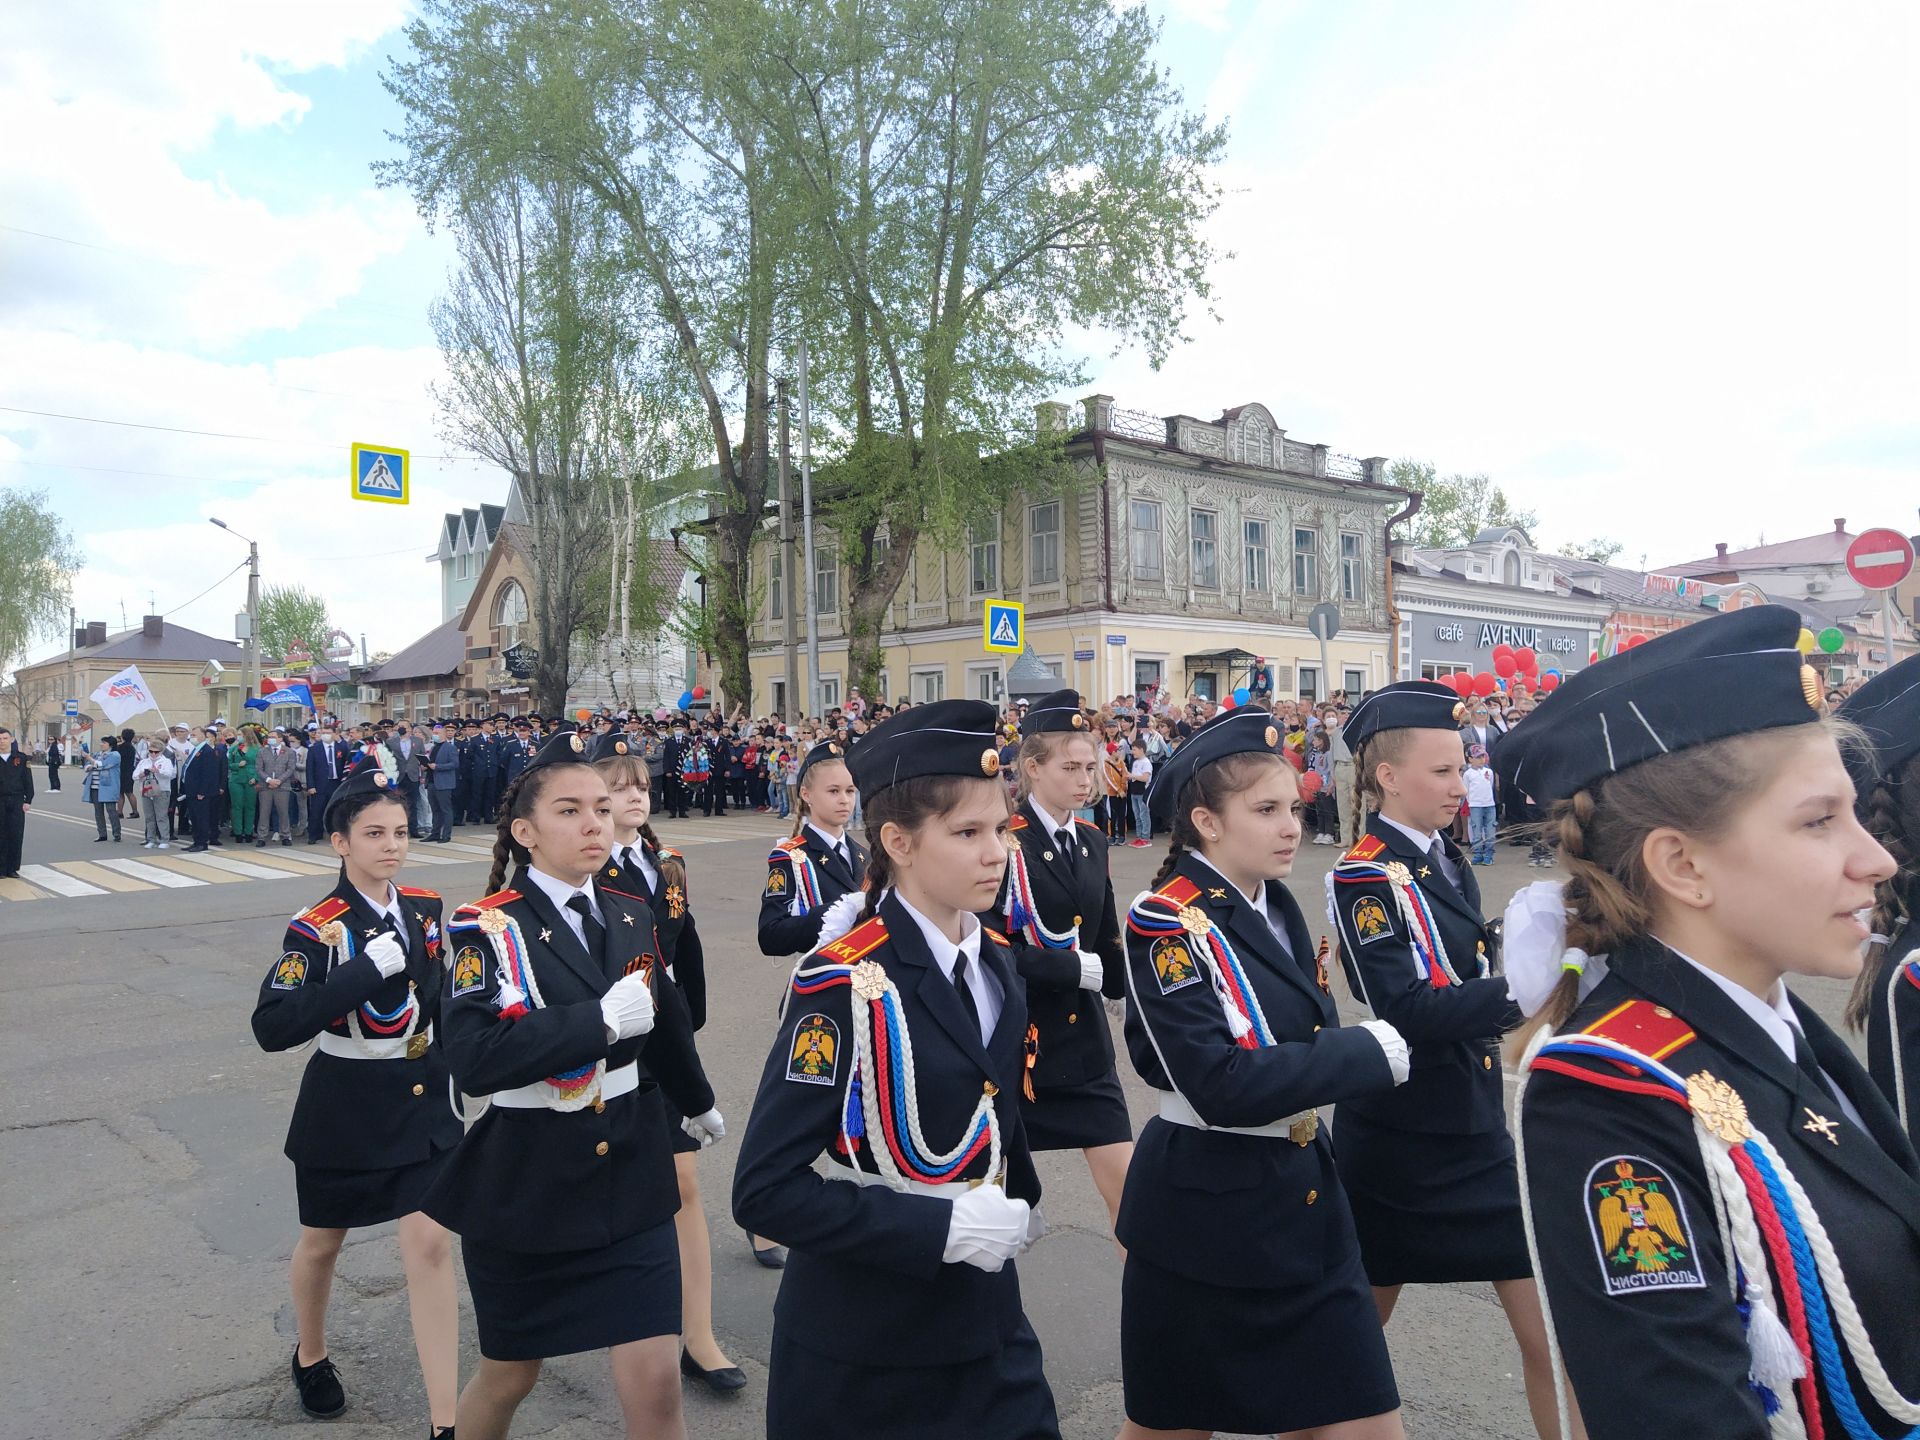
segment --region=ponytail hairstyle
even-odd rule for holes
[[[926,821],[954,809],[970,792],[967,787],[988,782],[977,777],[945,774],[916,777],[896,782],[863,801],[869,856],[866,872],[865,898],[856,924],[872,917],[884,892],[892,886],[891,859],[882,841],[882,829],[889,822],[910,833],[918,830]],[[993,782],[1004,797],[1004,788]]]
[[[522,771],[506,788],[502,795],[496,825],[496,837],[486,893],[493,894],[502,888],[511,867],[530,865],[532,856],[512,835],[511,828],[513,820],[528,817],[555,771],[575,765],[589,769],[594,768],[583,759],[535,766]]]
[[[1755,795],[1769,785],[1810,733],[1822,733],[1846,749],[1863,740],[1857,726],[1829,716],[1813,725],[1766,729],[1698,745],[1636,764],[1554,804],[1543,835],[1557,843],[1568,877],[1563,889],[1566,946],[1593,955],[1612,954],[1648,933],[1654,920],[1656,890],[1644,862],[1644,844],[1654,830],[1671,827],[1710,842],[1725,832]],[[1510,1037],[1507,1053],[1517,1060],[1539,1028],[1560,1029],[1579,1002],[1580,974],[1565,972],[1538,1013]]]
[[[1172,876],[1180,859],[1189,851],[1201,852],[1201,836],[1191,817],[1197,807],[1219,812],[1231,796],[1246,788],[1275,762],[1291,772],[1293,767],[1278,754],[1244,750],[1200,767],[1178,792],[1174,808],[1167,854],[1147,888],[1157,890]]]
[[[1875,989],[1883,983],[1892,948],[1891,940],[1902,926],[1920,922],[1920,756],[1914,756],[1892,775],[1883,776],[1859,801],[1861,819],[1871,835],[1894,857],[1898,867],[1895,875],[1878,887],[1871,928],[1877,938],[1870,946],[1867,960],[1855,981],[1845,1012],[1846,1023],[1856,1031],[1864,1028]]]
[[[1031,781],[1026,767],[1029,759],[1041,764],[1047,763],[1062,744],[1075,740],[1086,741],[1092,747],[1095,766],[1102,764],[1104,747],[1089,730],[1053,730],[1036,732],[1025,736],[1020,740],[1014,767],[1014,800],[1016,804],[1025,802],[1031,794]]]
[[[796,785],[793,823],[789,833],[789,838],[799,835],[810,814],[805,795],[807,786],[816,770],[823,766],[837,764],[848,768],[846,758],[843,754],[824,758],[814,762],[813,766],[807,767]],[[803,766],[805,762],[805,751],[801,756]]]

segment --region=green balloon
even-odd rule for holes
[[[1832,654],[1842,649],[1845,643],[1844,633],[1838,627],[1828,627],[1820,632],[1817,638],[1819,648],[1825,653]]]

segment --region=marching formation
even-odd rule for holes
[[[1081,1150],[1121,1251],[1122,1440],[1232,1433],[1381,1440],[1405,1435],[1386,1333],[1403,1285],[1490,1282],[1511,1325],[1535,1427],[1542,1436],[1885,1440],[1920,1428],[1920,927],[1920,659],[1890,669],[1832,713],[1797,648],[1795,613],[1763,605],[1663,635],[1567,679],[1495,751],[1501,790],[1544,820],[1568,879],[1526,887],[1499,920],[1483,914],[1473,861],[1449,835],[1473,788],[1457,693],[1419,680],[1368,693],[1343,729],[1365,815],[1312,905],[1288,888],[1308,808],[1271,712],[1248,704],[1203,723],[1140,783],[1170,839],[1151,886],[1122,906],[1112,889],[1106,829],[1086,817],[1106,789],[1106,754],[1074,690],[1033,702],[1010,753],[991,704],[954,699],[905,708],[855,738],[819,742],[790,771],[795,827],[769,854],[757,939],[792,966],[777,1013],[723,1017],[764,1034],[767,1056],[739,1144],[729,1209],[761,1264],[780,1270],[764,1406],[774,1440],[1039,1440],[1061,1432],[1040,1344],[1024,1310],[1018,1260],[1047,1230],[1035,1151]],[[300,1219],[290,1278],[299,1333],[291,1379],[310,1414],[337,1415],[348,1401],[326,1341],[332,1268],[349,1229],[395,1220],[433,1436],[504,1437],[548,1357],[605,1349],[628,1436],[683,1436],[682,1378],[731,1394],[749,1381],[716,1340],[700,1152],[730,1136],[699,1058],[708,966],[684,861],[652,833],[654,775],[626,734],[558,731],[523,759],[491,805],[495,857],[485,896],[455,905],[402,882],[411,814],[377,761],[352,767],[326,797],[321,824],[342,866],[333,892],[288,922],[252,1018],[264,1049],[313,1045],[287,1137]],[[1868,1066],[1788,988],[1795,975],[1850,979]],[[482,1360],[460,1389],[453,1235],[472,1298]],[[1137,1138],[1117,1069],[1116,1016],[1127,1061],[1156,1098]],[[1334,972],[1370,1018],[1342,1024]]]

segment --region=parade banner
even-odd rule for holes
[[[151,709],[157,711],[158,707],[136,665],[129,666],[110,677],[92,692],[90,698],[112,724],[122,725],[131,717]]]

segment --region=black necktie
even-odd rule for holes
[[[1074,837],[1069,829],[1063,828],[1056,831],[1054,835],[1055,843],[1066,864],[1069,871],[1077,873],[1074,850]]]
[[[581,919],[588,953],[596,960],[600,958],[604,949],[605,929],[595,917],[586,896],[577,892],[566,903]]]
[[[1818,1063],[1804,1035],[1798,1027],[1790,1025],[1796,1066],[1826,1099],[1838,1103],[1829,1078]]]
[[[1446,853],[1444,840],[1436,837],[1427,852],[1435,867],[1443,878],[1458,891],[1460,885],[1456,869]]]
[[[965,951],[960,951],[956,958],[951,978],[956,991],[976,1035],[981,1035],[982,1030],[977,1003],[967,978],[969,961]]]
[[[852,865],[848,848],[845,842],[841,841],[833,847],[833,853],[839,858],[850,874],[852,871]]]

